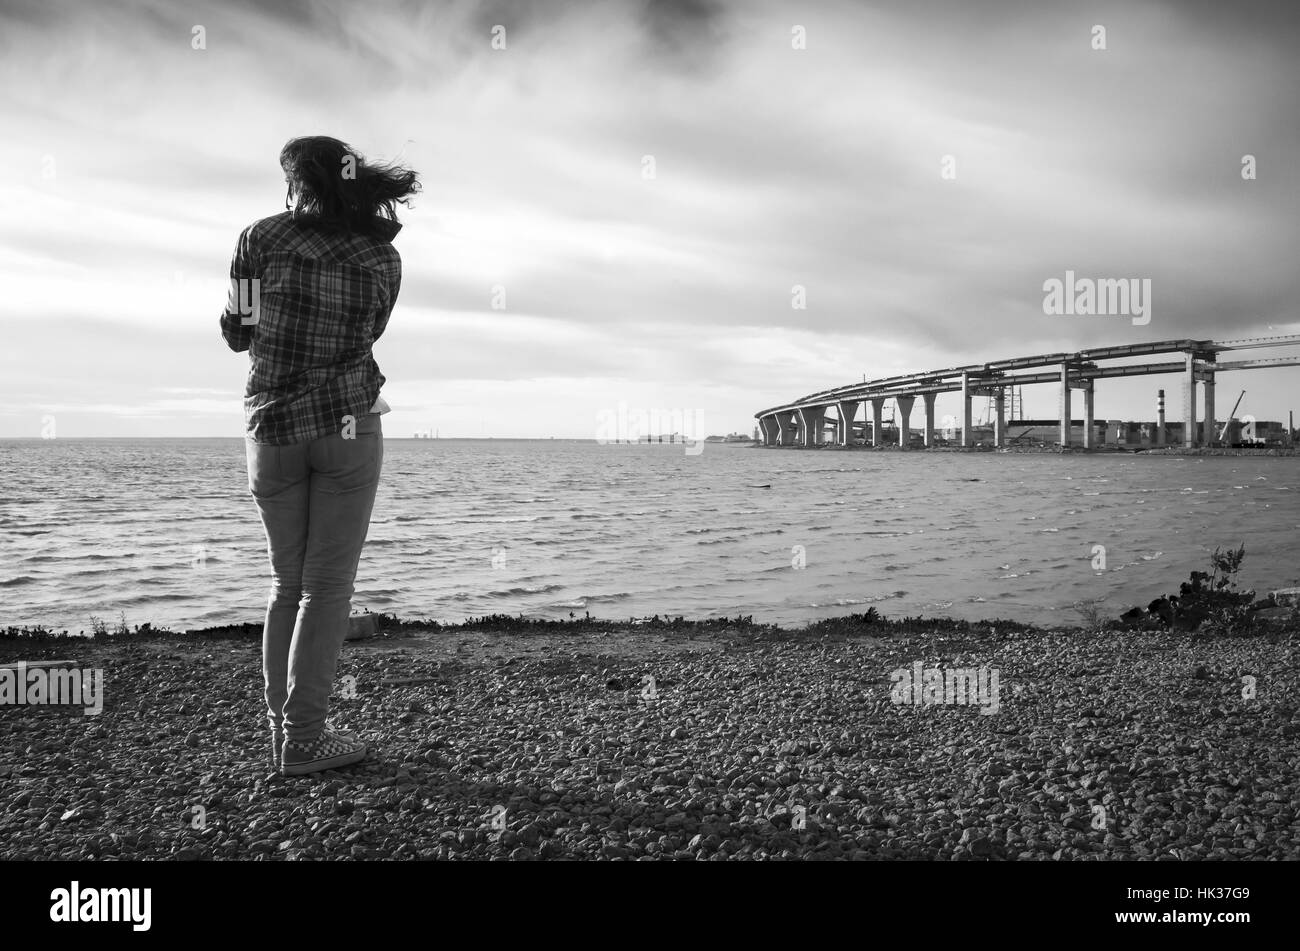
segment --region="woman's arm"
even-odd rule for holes
[[[402,273],[401,258],[395,255],[391,266],[386,273],[389,285],[389,294],[386,307],[378,314],[373,326],[372,338],[377,341],[385,330],[400,290]]]
[[[241,234],[232,258],[230,274],[230,291],[226,307],[220,319],[222,334],[228,345],[235,352],[247,351],[251,343],[254,328],[260,315],[260,287],[256,257],[252,244],[251,233],[253,228],[250,224]]]

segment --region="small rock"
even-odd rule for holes
[[[1280,606],[1300,606],[1300,587],[1290,587],[1272,591],[1270,595],[1274,603]]]
[[[349,629],[345,639],[349,641],[374,637],[378,632],[378,616],[371,614],[350,617],[349,622]]]

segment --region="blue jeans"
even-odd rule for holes
[[[266,532],[273,579],[263,634],[263,669],[269,722],[273,729],[282,728],[295,745],[314,741],[324,729],[339,652],[348,630],[351,601],[360,554],[366,537],[382,465],[383,441],[380,415],[368,414],[356,417],[354,438],[343,438],[343,432],[285,446],[258,444],[246,439],[249,485]]]

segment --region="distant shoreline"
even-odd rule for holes
[[[826,444],[813,449],[826,451],[936,453],[974,453],[1115,455],[1222,456],[1300,457],[1300,447],[1237,448],[1213,447],[1184,448],[1180,447],[1140,448],[1118,447],[1101,447],[1086,449],[1080,446],[1020,446],[997,449],[985,446],[968,448],[956,446],[932,447],[915,447],[904,450],[895,445],[879,446],[848,446]],[[754,444],[753,448],[804,451],[809,447]]]
[[[561,636],[596,631],[637,635],[647,631],[671,631],[688,637],[709,632],[743,630],[766,634],[796,637],[809,631],[861,625],[860,615],[815,619],[802,626],[754,621],[752,617],[688,619],[682,616],[656,615],[651,618],[614,618],[593,616],[553,619],[515,615],[489,615],[448,623],[425,618],[403,618],[384,613],[352,614],[353,623],[375,618],[373,632],[347,640],[353,644],[377,637],[395,637],[416,634],[467,634],[480,631],[527,636],[546,634]],[[73,633],[37,625],[0,625],[0,642],[89,642],[112,643],[175,638],[198,638],[212,640],[246,639],[260,643],[264,622],[259,620],[199,628],[176,629],[144,623],[125,631],[111,629],[100,635],[90,632]],[[962,630],[989,625],[1027,631],[1040,630],[1036,625],[1007,619],[976,621],[944,617],[889,619],[882,617],[873,623],[887,629],[909,630],[917,627]]]
[[[1033,634],[1076,630],[1082,635],[1088,626],[1082,614],[1078,623],[1048,625],[1005,618],[971,620],[950,616],[878,617],[868,623],[860,612],[809,620],[803,625],[756,621],[751,617],[718,617],[694,619],[669,615],[622,619],[591,615],[554,619],[533,616],[497,614],[466,618],[458,622],[442,622],[427,618],[404,618],[389,613],[352,614],[352,631],[346,642],[361,643],[375,638],[421,635],[461,635],[484,631],[500,634],[565,636],[595,632],[638,636],[647,632],[673,632],[687,638],[719,631],[745,631],[758,635],[796,638],[872,627],[881,637],[922,630],[964,632],[989,628]],[[0,625],[0,643],[124,643],[143,640],[177,638],[213,640],[246,640],[260,644],[264,621],[258,620],[198,628],[178,629],[146,623],[126,628],[109,626],[104,632],[59,630],[38,625]]]

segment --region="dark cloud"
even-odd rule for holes
[[[668,65],[695,73],[711,72],[721,55],[727,38],[725,28],[725,5],[714,0],[643,0],[638,21],[643,29],[653,57]]]

